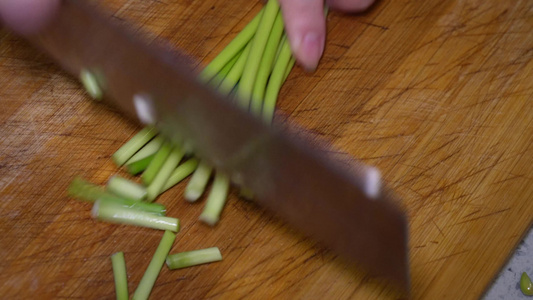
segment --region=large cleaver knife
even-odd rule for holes
[[[279,128],[265,125],[231,104],[228,100],[198,81],[186,57],[175,50],[169,51],[170,47],[150,46],[121,28],[84,1],[64,0],[52,21],[39,34],[28,37],[31,43],[48,53],[67,71],[77,76],[82,69],[91,69],[96,74],[107,99],[130,116],[137,117],[133,99],[140,99],[149,108],[158,128],[166,135],[178,141],[185,141],[197,154],[218,169],[227,172],[235,182],[252,190],[257,202],[309,236],[323,243],[348,262],[355,262],[371,273],[388,279],[405,290],[409,289],[408,255],[407,250],[408,229],[405,215],[390,200],[391,194],[382,188],[372,192],[379,182],[372,170],[360,164],[348,171],[323,155],[317,147],[289,135]]]

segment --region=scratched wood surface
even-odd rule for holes
[[[347,161],[355,157],[380,168],[385,179],[401,198],[408,215],[411,234],[409,243],[413,299],[476,299],[482,294],[533,220],[533,2],[526,0],[488,0],[380,1],[370,12],[356,17],[333,13],[328,16],[328,43],[318,71],[310,75],[295,67],[280,95],[278,122],[294,122],[337,148],[336,158]],[[125,251],[130,291],[135,289],[162,235],[158,231],[98,223],[90,219],[90,205],[67,198],[65,189],[73,176],[80,175],[101,185],[118,170],[110,161],[110,155],[139,129],[112,108],[89,101],[77,82],[22,40],[4,31],[0,32],[0,289],[3,298],[114,298],[114,287],[109,256],[116,251]],[[219,225],[212,229],[196,221],[203,204],[189,205],[182,198],[183,184],[160,197],[170,215],[180,217],[183,226],[171,252],[218,246],[225,259],[219,263],[176,271],[162,270],[153,291],[152,298],[193,299],[213,298],[290,299],[404,298],[398,292],[382,284],[380,279],[346,267],[332,253],[295,232],[252,203],[240,201],[233,190]],[[204,63],[213,58],[262,6],[258,1],[166,1],[110,0],[102,4],[117,22],[125,22],[137,29],[148,39],[165,39]]]

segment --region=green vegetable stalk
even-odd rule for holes
[[[111,256],[112,265],[114,276],[116,295],[116,300],[128,300],[128,288],[126,268],[124,256],[124,252],[117,252]]]
[[[125,199],[129,199],[135,201],[141,201],[145,199],[147,195],[147,192],[145,187],[141,185],[122,177],[116,175],[109,178],[107,186],[107,190],[113,194]]]
[[[136,175],[144,171],[149,166],[156,154],[153,154],[133,162],[129,163],[128,162],[125,166],[126,170],[132,175]]]
[[[69,196],[88,202],[94,202],[98,200],[105,202],[111,202],[122,207],[141,211],[161,216],[165,216],[166,209],[163,205],[154,203],[139,202],[139,201],[121,198],[106,191],[102,188],[87,181],[77,176],[71,183],[68,188],[68,192]]]
[[[231,70],[219,85],[218,90],[221,94],[226,95],[230,94],[233,89],[237,84],[241,78],[244,70],[245,64],[250,53],[251,47],[249,43],[244,49],[241,56],[240,56]]]
[[[98,200],[94,202],[92,213],[93,218],[111,223],[131,225],[169,231],[179,232],[179,219],[164,216],[160,216],[150,213],[123,206],[113,202]]]
[[[214,87],[215,87],[219,86],[222,81],[226,78],[229,73],[233,68],[237,62],[243,55],[244,50],[240,50],[238,54],[229,61],[220,71],[209,83]]]
[[[229,187],[229,180],[228,176],[218,171],[215,176],[212,188],[205,205],[204,209],[200,215],[199,219],[209,225],[214,226],[218,221],[223,208],[226,201]]]
[[[281,11],[279,11],[274,22],[270,35],[267,41],[266,47],[258,70],[256,79],[253,87],[252,100],[250,110],[254,115],[258,116],[261,114],[262,104],[265,92],[266,85],[271,73],[273,66],[273,64],[276,54],[283,32],[283,21]]]
[[[142,181],[146,185],[150,185],[156,176],[167,159],[171,152],[173,147],[171,143],[167,141],[163,144],[141,176]]]
[[[162,136],[158,135],[145,145],[134,155],[124,164],[128,165],[134,163],[145,158],[156,154],[161,147],[164,141],[164,139]]]
[[[155,200],[158,195],[162,192],[166,183],[170,177],[172,173],[177,167],[184,155],[183,150],[177,146],[172,149],[170,154],[162,166],[152,182],[146,189],[147,193],[147,200],[151,202]]]
[[[199,162],[196,158],[191,158],[177,167],[172,173],[165,184],[163,188],[163,192],[169,189],[181,181],[194,172],[198,166]]]
[[[86,69],[82,69],[80,73],[80,80],[89,95],[89,96],[95,100],[101,100],[103,96],[103,92],[98,82],[97,78],[93,73]]]
[[[153,127],[149,126],[144,128],[140,131],[132,138],[112,155],[112,159],[118,166],[122,166],[128,160],[157,134],[157,130]]]
[[[140,282],[134,294],[132,299],[139,300],[148,299],[149,296],[153,287],[162,267],[175,239],[175,234],[169,231],[165,231],[159,245],[156,250],[153,257]]]
[[[251,53],[248,58],[237,92],[237,97],[238,105],[244,109],[248,109],[254,85],[259,67],[266,45],[269,36],[271,31],[277,14],[279,10],[279,5],[277,0],[269,0],[264,8],[264,12],[256,33],[251,43]]]
[[[275,107],[278,95],[282,85],[287,75],[286,74],[288,67],[291,66],[292,67],[293,62],[291,63],[292,54],[288,40],[285,38],[281,45],[280,53],[273,70],[265,93],[265,97],[263,107],[263,111],[262,115],[263,119],[267,124],[271,124],[272,120],[274,116]]]
[[[212,167],[204,161],[201,161],[196,170],[192,176],[190,181],[185,190],[185,199],[190,202],[194,202],[198,200],[203,193],[206,187],[212,172]]]
[[[207,82],[211,80],[231,59],[235,57],[238,52],[245,47],[255,34],[260,21],[263,14],[264,9],[262,9],[246,27],[223,49],[204,69],[199,76],[201,81]]]
[[[202,249],[168,255],[166,259],[166,263],[169,269],[178,269],[214,262],[222,260],[222,256],[219,249],[216,246],[211,248]]]

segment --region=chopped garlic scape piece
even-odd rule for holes
[[[131,300],[141,300],[148,299],[157,278],[175,240],[176,235],[169,231],[165,231],[161,240],[140,282]]]
[[[128,199],[135,201],[140,201],[145,200],[147,195],[147,191],[144,186],[117,175],[114,175],[108,180],[107,189],[110,192],[118,196],[123,198]]]
[[[201,249],[174,254],[168,255],[166,259],[166,263],[169,269],[178,269],[214,262],[222,260],[222,256],[219,249],[216,246],[211,248]]]
[[[103,93],[101,88],[98,83],[97,78],[94,74],[87,69],[82,69],[80,73],[80,79],[84,87],[89,95],[95,100],[101,100],[103,96]]]
[[[117,252],[111,256],[112,265],[114,276],[116,295],[116,300],[128,300],[128,290],[127,277],[125,261],[123,252]]]

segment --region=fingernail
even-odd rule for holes
[[[316,68],[321,57],[323,53],[324,47],[324,38],[313,32],[308,32],[304,37],[301,44],[300,50],[301,58],[300,56],[301,62],[307,71],[314,71]]]

